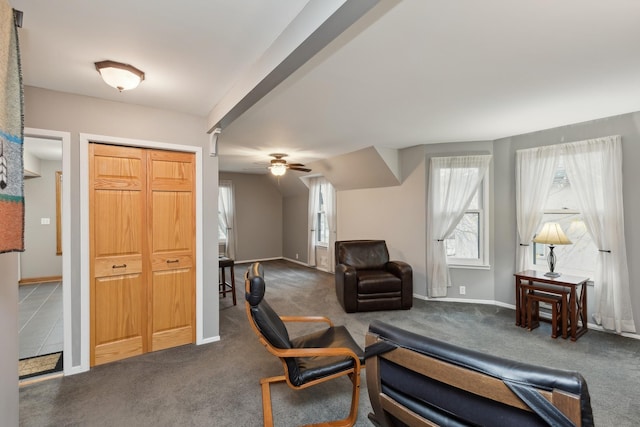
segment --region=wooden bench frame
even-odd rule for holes
[[[382,392],[380,372],[380,360],[385,359],[406,368],[425,376],[477,395],[517,408],[532,412],[530,408],[500,379],[482,373],[440,360],[406,348],[399,347],[388,352],[367,358],[366,376],[369,395],[375,414],[372,419],[374,423],[383,426],[390,426],[394,425],[388,415],[390,414],[408,425],[424,427],[438,425],[401,405],[389,396]],[[557,390],[548,391],[536,389],[542,396],[556,407],[570,420],[578,427],[582,425],[581,417],[580,396]],[[370,346],[382,340],[378,336],[369,332],[366,336],[366,347]]]

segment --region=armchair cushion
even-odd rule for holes
[[[327,329],[293,339],[292,344],[292,348],[349,348],[357,355],[362,364],[364,364],[364,355],[362,350],[358,345],[344,326],[335,326]],[[332,358],[314,356],[312,357],[302,357],[296,358],[299,378],[295,378],[295,382],[302,384],[316,379],[321,378],[352,368],[354,363],[353,359],[347,356],[339,356]]]
[[[345,264],[353,267],[357,270],[369,269],[370,270],[384,270],[389,259],[389,256],[386,244],[384,240],[355,240],[353,241],[344,241],[336,242],[336,257],[340,264]]]

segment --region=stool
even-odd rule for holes
[[[233,305],[237,304],[236,300],[235,283],[234,264],[234,260],[227,257],[219,257],[219,268],[221,272],[219,284],[219,293],[224,297],[226,297],[226,293],[228,292],[232,293]],[[225,268],[230,268],[230,282],[226,282]]]
[[[563,335],[563,328],[562,326],[564,321],[562,308],[564,298],[563,296],[533,291],[529,291],[526,295],[526,303],[528,330],[536,329],[539,325],[540,318],[539,313],[539,303],[542,302],[550,304],[552,317],[551,337],[556,339],[558,335]]]

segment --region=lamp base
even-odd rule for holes
[[[562,275],[560,274],[562,273],[552,272],[548,272],[544,274],[544,276],[549,277],[556,278]]]

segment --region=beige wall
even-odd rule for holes
[[[414,294],[426,295],[425,212],[426,203],[424,147],[416,147],[405,150],[401,154],[402,173],[407,175],[400,186],[370,189],[337,191],[337,240],[364,239],[382,239],[386,241],[390,256],[393,260],[403,260],[412,266],[414,274]]]
[[[25,251],[20,254],[20,278],[25,279],[58,276],[62,276],[62,257],[56,254],[56,186],[55,173],[62,170],[62,161],[52,161],[40,160],[40,177],[26,179],[24,185],[25,209]],[[41,224],[41,218],[49,218],[50,223],[46,225]]]
[[[260,260],[283,257],[283,227],[282,223],[283,213],[282,196],[268,175],[262,174],[249,174],[220,172],[219,179],[233,181],[236,210],[236,231],[237,235],[236,262]]]
[[[307,264],[308,260],[308,245],[307,243],[309,231],[307,210],[308,212],[308,190],[305,186],[305,190],[303,194],[285,198],[283,201],[283,256],[288,259]]]
[[[81,240],[80,215],[80,164],[87,161],[80,158],[79,135],[83,133],[199,147],[203,147],[202,174],[203,201],[202,212],[204,221],[203,234],[203,274],[204,278],[203,299],[203,335],[205,339],[219,336],[217,285],[218,272],[217,265],[217,213],[218,159],[207,155],[206,118],[169,111],[103,100],[31,87],[25,87],[25,127],[70,132],[71,136],[71,153],[68,159],[71,190],[71,241],[70,245],[71,267],[69,272],[63,272],[71,285],[72,352],[64,357],[72,357],[72,367],[80,366],[80,350],[89,344],[81,341],[81,297],[80,244]]]

